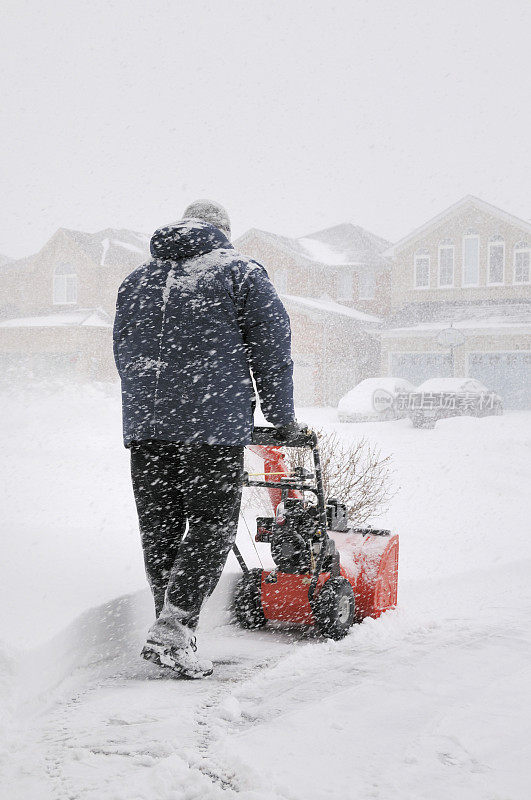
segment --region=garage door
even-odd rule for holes
[[[531,407],[531,352],[515,351],[517,352],[489,353],[470,353],[468,359],[468,376],[475,378],[502,396],[505,408],[519,409]]]
[[[407,379],[415,386],[417,386],[429,378],[440,377],[448,377],[452,375],[451,359],[449,354],[433,353],[392,353],[390,356],[390,367],[389,371],[391,376]]]
[[[311,358],[306,358],[294,357],[294,367],[293,371],[294,389],[294,401],[297,406],[312,406],[316,404],[315,367],[315,361]]]

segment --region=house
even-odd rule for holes
[[[295,295],[279,294],[289,314],[292,332],[292,356],[294,364],[294,397],[296,406],[318,405],[323,406],[337,405],[338,399],[364,378],[377,374],[380,348],[378,333],[381,323],[379,318],[324,298],[320,299]]]
[[[379,343],[377,332],[382,322],[378,315],[388,311],[390,300],[390,264],[381,254],[390,243],[357,226],[342,224],[298,239],[285,237],[256,229],[249,230],[234,243],[236,249],[264,265],[290,315],[292,334],[292,353],[294,368],[295,401],[297,405],[336,405],[339,398],[364,378],[377,374],[379,363]]]
[[[467,196],[393,245],[357,226],[344,223],[300,238],[287,238],[253,228],[234,242],[236,249],[264,264],[291,316],[296,405],[331,405],[364,377],[392,374],[418,384],[429,377],[459,375],[475,377],[502,395],[506,409],[531,406],[531,224],[472,196]],[[83,380],[116,380],[112,354],[112,326],[117,288],[125,276],[149,257],[149,237],[127,230],[109,229],[92,234],[60,228],[37,254],[24,259],[0,261],[0,377],[15,374]]]
[[[15,375],[108,380],[116,377],[112,354],[112,327],[117,289],[124,277],[148,257],[148,237],[131,231],[109,229],[93,234],[60,228],[37,254],[0,265],[0,376],[7,378]]]
[[[429,377],[454,375],[475,377],[500,394],[507,408],[530,407],[531,395],[531,224],[473,196],[466,196],[386,250],[384,256],[392,261],[391,284],[391,312],[381,333],[381,373],[406,378],[417,385]]]
[[[278,293],[317,298],[325,296],[336,302],[369,314],[380,316],[388,312],[390,301],[390,264],[381,254],[390,246],[389,242],[357,226],[350,224],[342,224],[299,238],[290,238],[253,228],[234,241],[235,249],[265,265]]]
[[[84,380],[115,380],[116,376],[112,355],[112,327],[117,289],[124,277],[148,258],[148,237],[131,231],[109,229],[92,234],[62,228],[58,230],[37,254],[0,265],[0,371],[2,377],[21,376]],[[236,248],[267,263],[292,318],[297,403],[302,404],[333,403],[360,379],[374,373],[377,368],[379,347],[375,332],[381,321],[369,311],[389,301],[389,266],[379,254],[389,243],[355,226],[342,225],[296,241],[259,231],[250,231],[235,243]],[[364,307],[364,311],[354,307],[354,300]]]

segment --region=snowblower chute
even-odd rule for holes
[[[247,473],[244,477],[244,486],[262,487],[268,489],[274,512],[274,516],[257,518],[256,540],[270,543],[272,557],[276,566],[275,570],[249,569],[237,549],[235,551],[244,573],[237,585],[234,608],[237,618],[244,627],[255,628],[265,625],[268,619],[315,625],[329,638],[339,639],[346,635],[351,625],[367,617],[378,617],[385,611],[396,606],[398,569],[398,537],[387,530],[349,527],[346,506],[336,499],[325,500],[316,432],[309,431],[286,443],[275,428],[260,427],[254,429],[252,450],[264,459],[264,480],[253,480]],[[312,449],[314,472],[303,469],[289,470],[282,450],[284,446]]]

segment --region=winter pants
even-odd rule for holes
[[[244,447],[184,443],[148,440],[131,444],[131,474],[139,521],[146,572],[153,595],[157,620],[150,630],[149,639],[180,647],[196,628],[202,603],[215,588],[235,539],[240,508]]]

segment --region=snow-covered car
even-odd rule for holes
[[[340,422],[359,422],[371,420],[377,420],[381,421],[392,420],[407,416],[407,411],[398,411],[396,407],[396,398],[399,393],[406,393],[414,391],[414,386],[405,379],[390,377],[379,377],[364,379],[355,387],[340,399],[338,406],[338,417]]]
[[[471,378],[450,377],[429,379],[420,385],[415,391],[399,393],[396,401],[397,407],[401,412],[405,412],[413,422],[414,427],[433,428],[438,419],[455,416],[467,415],[476,416],[498,415],[503,413],[502,399],[499,395],[488,389],[478,380]]]

